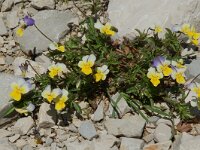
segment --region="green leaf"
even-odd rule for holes
[[[78,113],[81,114],[82,112],[81,108],[76,102],[72,102],[73,106]]]

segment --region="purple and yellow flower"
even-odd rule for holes
[[[62,94],[59,98],[55,100],[55,108],[57,111],[61,111],[62,110],[66,107],[66,102],[68,99],[68,91],[64,89],[62,89]]]
[[[49,76],[52,78],[54,78],[56,76],[60,76],[64,73],[67,73],[68,71],[68,69],[67,69],[65,64],[61,63],[56,63],[58,64],[54,64],[48,67],[49,72]]]
[[[49,46],[50,49],[53,50],[57,50],[61,52],[65,52],[65,48],[64,45],[60,45],[55,42],[53,44],[52,42]]]
[[[26,26],[33,26],[35,24],[35,20],[32,18],[28,16],[25,16],[23,20]]]
[[[49,84],[44,90],[41,95],[42,95],[42,97],[48,101],[50,103],[59,96],[62,92],[59,88],[58,88],[51,90],[51,86]]]
[[[185,84],[186,83],[185,76],[184,71],[185,73],[185,69],[183,69],[173,68],[173,71],[171,75],[172,79],[176,80],[177,83],[181,84]]]
[[[101,33],[111,36],[114,36],[115,35],[115,31],[112,30],[112,28],[111,24],[107,23],[104,25],[99,22],[101,21],[97,21],[94,26],[95,28],[100,30]]]
[[[183,60],[184,59],[180,59],[177,61],[172,61],[171,65],[172,63],[172,67],[173,66],[179,69],[183,69],[186,70],[188,68],[184,65]]]
[[[169,60],[165,60],[167,59],[161,56],[156,57],[153,61],[153,66],[156,67],[157,71],[161,73],[163,73],[164,76],[168,76],[171,75],[171,74],[173,71],[171,67],[170,68],[170,64],[171,64]]]

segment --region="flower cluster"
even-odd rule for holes
[[[82,61],[79,61],[78,65],[81,69],[81,72],[85,74],[85,75],[89,75],[93,73],[92,66],[93,68],[96,59],[95,55],[91,54],[92,55],[87,55],[82,58]],[[96,72],[94,75],[95,81],[98,82],[101,80],[105,80],[107,75],[109,72],[108,66],[106,65],[104,65],[100,67],[97,67]]]
[[[16,32],[17,36],[22,37],[24,35],[24,31],[27,27],[32,26],[35,24],[35,20],[32,18],[28,16],[25,16],[23,20],[23,24],[18,28]]]
[[[181,30],[180,31],[184,33],[184,34],[188,36],[189,40],[190,43],[191,41],[194,45],[198,45],[199,43],[200,33],[196,32],[196,30],[194,26],[190,26],[189,24],[184,24],[181,28]]]
[[[68,91],[64,89],[61,90],[60,88],[56,88],[52,90],[50,85],[48,85],[44,90],[42,93],[42,97],[48,101],[49,103],[53,103],[51,102],[55,103],[55,108],[58,112],[59,111],[63,110],[66,106],[66,102],[68,99]]]
[[[185,82],[185,77],[184,73],[186,69],[186,66],[183,65],[183,60],[181,59],[177,61],[170,61],[165,58],[166,57],[158,56],[153,61],[153,67],[150,67],[148,70],[147,76],[155,87],[159,85],[157,84],[160,84],[160,79],[163,79],[161,78],[171,76],[172,78],[172,79],[176,80],[176,82],[180,84],[184,84],[186,81]]]
[[[68,69],[67,69],[65,64],[61,63],[56,63],[58,64],[54,64],[48,67],[49,72],[49,76],[52,78],[54,78],[56,76],[61,76],[64,74],[62,73],[67,73],[68,71]]]

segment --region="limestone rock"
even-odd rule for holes
[[[14,0],[5,0],[2,4],[1,12],[2,10],[2,12],[11,10],[12,7],[14,3]]]
[[[15,132],[20,134],[23,135],[27,134],[30,129],[34,126],[34,122],[32,118],[33,117],[27,116],[29,117],[26,117],[18,119],[14,126],[15,127],[13,127]]]
[[[112,98],[113,102],[117,104],[116,107],[117,111],[118,110],[120,117],[124,116],[126,113],[131,111],[131,109],[128,105],[126,101],[123,97],[121,97],[119,93],[116,93],[116,94],[112,96]],[[108,109],[109,112],[109,115],[112,116],[114,110],[112,105],[110,103],[109,107],[109,111]]]
[[[14,145],[9,143],[7,138],[3,138],[1,139],[0,140],[0,149],[5,150],[17,150],[17,147]]]
[[[161,142],[168,141],[171,139],[172,135],[172,133],[170,132],[172,132],[170,127],[167,125],[163,123],[162,123],[158,124],[158,125],[155,130],[154,134],[154,138],[157,142]]]
[[[80,126],[79,129],[78,128],[80,134],[85,138],[89,140],[90,140],[98,135],[97,134],[97,133],[93,123],[91,122],[93,121],[87,120],[85,121],[83,121]]]
[[[140,139],[129,138],[123,137],[122,138],[120,148],[120,150],[141,150],[142,149],[144,145],[144,141]]]
[[[145,146],[143,150],[169,150],[170,147],[172,143],[171,141],[165,141],[167,142],[163,142],[154,144],[149,144]],[[172,150],[176,150],[178,149],[174,149]]]
[[[9,141],[13,143],[14,142],[18,139],[20,138],[20,134],[15,134],[14,136],[10,137],[9,136]]]
[[[200,6],[200,2],[197,0],[190,0],[186,1],[180,0],[173,1],[175,0],[162,0],[162,4],[159,0],[153,0],[149,1],[143,0],[126,0],[126,2],[123,1],[125,0],[110,0],[108,8],[108,13],[110,21],[111,19],[111,24],[118,28],[118,33],[120,37],[124,36],[124,35],[132,33],[136,29],[145,30],[143,29],[147,29],[150,27],[154,28],[155,25],[159,25],[164,28],[170,28],[176,24],[181,25],[179,24],[187,23],[196,24],[198,25],[199,20],[196,18],[200,18],[200,14],[199,13],[200,9],[199,4]],[[120,15],[120,20],[119,18]]]
[[[35,21],[38,28],[46,35],[51,39],[56,42],[57,42],[66,35],[69,31],[68,23],[69,24],[70,23],[77,22],[78,19],[76,15],[75,15],[70,11],[65,11],[63,12],[55,10],[45,10],[37,13],[33,18]],[[35,48],[38,53],[46,50],[52,42],[47,39],[33,26],[31,26],[26,29],[23,37],[16,37],[16,39],[20,45],[22,49],[22,50],[26,51],[33,50],[35,46]]]
[[[0,37],[2,35],[6,35],[7,34],[7,30],[2,18],[0,16]]]
[[[31,3],[34,8],[39,9],[54,9],[55,7],[55,0],[32,0],[32,3]]]
[[[130,118],[118,119],[109,119],[105,122],[105,126],[109,134],[111,134],[115,136],[119,136],[132,137],[141,137],[145,124],[145,120],[140,116],[137,115],[133,116],[128,117]]]
[[[0,129],[0,139],[6,137],[10,136],[11,135],[13,134],[9,131],[2,129]]]
[[[44,104],[41,104],[39,111],[38,118],[39,122],[38,124],[40,128],[47,128],[51,127],[55,125],[57,121],[57,115],[56,115],[57,113],[55,109],[50,107],[52,106],[51,105],[47,103],[42,103]]]
[[[187,68],[186,73],[187,78],[193,78],[197,76],[200,72],[200,70],[196,69],[199,67],[200,63],[200,58],[195,59],[197,60],[191,60],[193,61],[189,64],[186,64]],[[196,81],[200,82],[200,77],[198,76],[195,81]]]
[[[94,115],[92,119],[94,121],[99,121],[103,119],[104,115],[104,107],[103,100],[99,105],[94,113]]]
[[[18,16],[17,15],[17,11],[11,11],[11,12],[7,14],[7,26],[11,29],[12,29],[18,26],[19,20]]]

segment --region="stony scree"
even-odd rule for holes
[[[162,142],[154,144],[149,144],[145,146],[143,150],[169,150],[170,147],[172,143],[171,141],[164,141],[166,142]],[[176,150],[178,149],[174,149],[172,150]]]
[[[11,29],[12,29],[18,26],[19,20],[17,13],[17,11],[12,11],[8,14],[7,15],[6,22],[8,27]]]
[[[0,141],[0,148],[3,150],[17,150],[17,147],[14,145],[10,143],[9,144],[8,138],[1,138]]]
[[[34,122],[32,118],[33,117],[27,116],[29,117],[26,117],[18,119],[14,126],[15,127],[13,127],[15,132],[20,134],[23,135],[27,134],[30,129],[34,126]]]
[[[159,25],[164,28],[169,28],[174,27],[172,26],[176,24],[180,25],[184,23],[198,24],[199,20],[195,19],[200,17],[199,11],[200,9],[198,0],[192,0],[188,1],[176,0],[177,1],[171,0],[163,0],[161,4],[159,0],[153,0],[149,1],[143,0],[126,0],[126,2],[123,1],[125,0],[110,0],[108,8],[108,13],[110,21],[111,19],[111,24],[117,28],[118,28],[118,35],[121,37],[127,34],[135,33],[135,29],[145,30],[149,28],[150,27],[154,29],[155,25]],[[120,15],[120,20],[119,18]],[[150,18],[152,19],[147,19]]]
[[[104,102],[102,101],[98,106],[95,112],[94,111],[94,115],[92,119],[92,120],[98,122],[96,121],[101,121],[104,117]]]
[[[38,119],[38,126],[41,128],[48,128],[54,126],[56,124],[57,120],[56,110],[52,108],[50,104],[43,102],[45,103],[42,103],[39,110]]]
[[[14,3],[14,0],[5,0],[2,4],[1,10],[2,12],[11,10],[12,7]]]
[[[105,122],[105,127],[107,130],[109,134],[111,134],[115,136],[119,136],[132,137],[136,137],[140,138],[143,132],[143,131],[145,124],[145,120],[140,116],[136,115],[134,116],[130,116],[126,118],[120,119],[109,119],[106,121]]]
[[[122,136],[121,141],[120,150],[141,150],[142,149],[144,145],[144,141],[140,139],[129,138],[123,137]]]
[[[11,136],[13,133],[9,131],[2,129],[0,129],[0,139],[6,137]]]
[[[154,133],[154,137],[155,141],[160,142],[169,141],[171,139],[172,135],[171,131],[172,132],[171,126],[170,128],[168,125],[167,125],[163,123],[160,123],[156,128]]]
[[[57,42],[66,35],[69,31],[69,29],[68,24],[71,23],[78,22],[78,20],[77,16],[70,11],[65,11],[49,10],[45,10],[37,13],[33,18],[34,19],[37,26],[42,32],[52,40],[56,42]],[[39,53],[48,49],[49,45],[49,44],[53,43],[46,38],[33,26],[31,26],[26,29],[23,37],[16,37],[16,41],[18,41],[22,49],[23,50],[28,52],[29,50],[33,50],[35,46],[37,53]]]
[[[194,60],[189,64],[186,64],[187,68],[186,73],[187,78],[192,78],[196,77],[199,73],[199,70],[197,68],[199,67],[200,63],[200,58],[198,58]],[[195,81],[196,81],[200,82],[200,77],[198,76]]]
[[[93,123],[91,122],[93,121],[87,120],[85,121],[83,121],[78,129],[79,133],[85,138],[89,140],[90,140],[97,136],[97,133]]]
[[[2,35],[6,35],[8,32],[6,28],[5,24],[2,18],[0,16],[0,28],[1,26],[0,31],[0,37]]]

